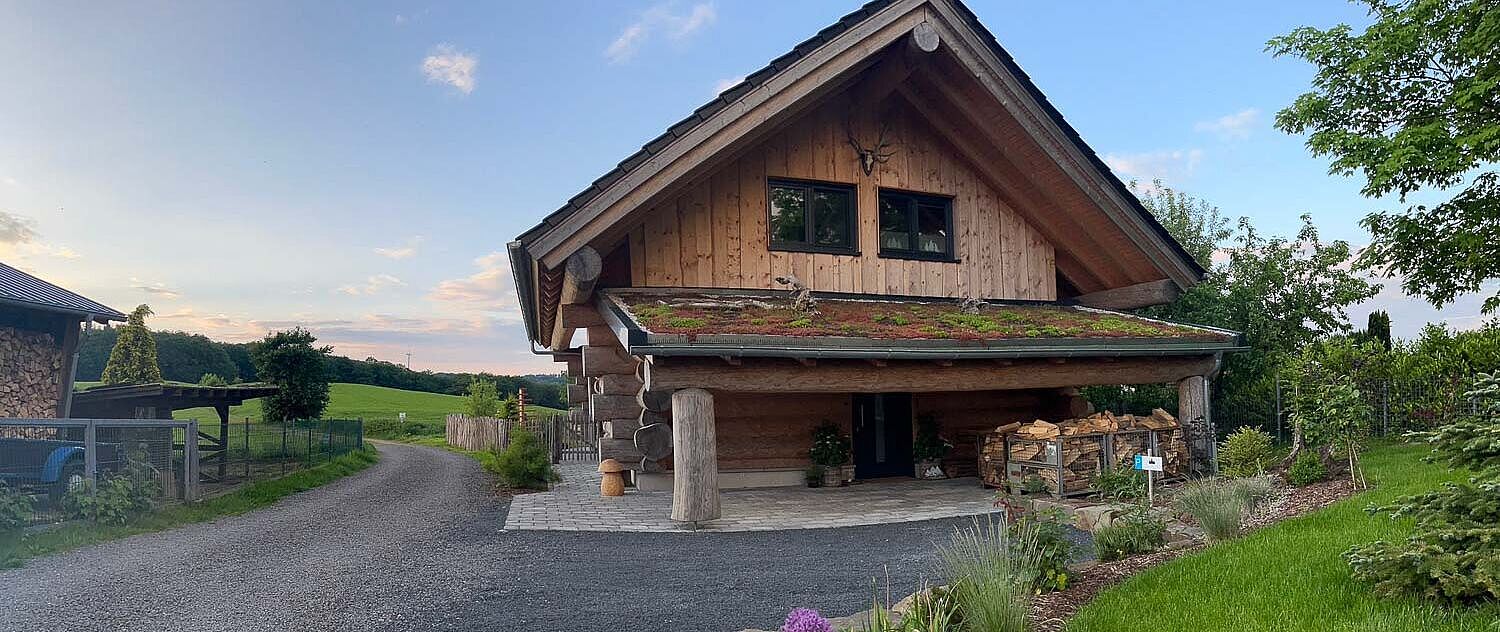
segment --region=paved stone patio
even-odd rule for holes
[[[814,488],[794,487],[722,491],[723,518],[700,526],[700,530],[725,532],[831,528],[918,521],[993,513],[994,491],[981,488],[975,478],[934,481],[897,478],[862,482],[843,488]],[[563,480],[549,491],[515,496],[503,528],[513,530],[608,531],[659,532],[683,530],[683,526],[670,520],[671,493],[629,490],[624,497],[606,498],[599,496],[599,476],[593,463],[567,463],[558,467]]]

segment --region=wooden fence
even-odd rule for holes
[[[537,434],[543,445],[549,447],[554,462],[569,461],[584,461],[597,459],[598,431],[587,419],[573,419],[566,415],[531,415],[524,421],[524,427]],[[450,445],[472,451],[483,451],[508,448],[515,429],[523,425],[519,420],[488,417],[476,417],[463,414],[449,414],[446,418],[445,438]]]

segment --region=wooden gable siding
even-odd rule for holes
[[[1057,298],[1054,247],[1012,209],[900,96],[892,96],[880,109],[856,118],[861,142],[873,147],[883,125],[888,125],[887,140],[893,142],[894,154],[869,177],[861,171],[855,152],[846,139],[848,99],[838,97],[815,109],[668,202],[646,212],[642,221],[628,232],[633,286],[663,287],[775,288],[774,277],[792,273],[814,290],[873,294],[1051,300]],[[858,207],[857,256],[776,251],[767,247],[767,177],[803,179],[855,185]],[[878,257],[877,191],[884,187],[953,197],[956,263],[906,260]]]

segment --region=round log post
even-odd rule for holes
[[[673,489],[671,519],[696,527],[698,523],[721,518],[720,492],[718,482],[714,408],[712,395],[707,391],[696,388],[686,388],[673,393]]]

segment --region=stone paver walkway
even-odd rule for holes
[[[981,488],[975,478],[929,481],[897,478],[862,482],[844,488],[819,488],[791,487],[722,491],[723,518],[700,526],[700,530],[722,532],[831,528],[918,521],[994,513],[994,491]],[[605,531],[658,532],[683,530],[683,526],[670,520],[671,493],[667,492],[642,492],[630,489],[624,497],[606,498],[599,496],[599,477],[592,464],[567,463],[558,468],[563,481],[547,492],[515,496],[503,528],[510,530]]]

